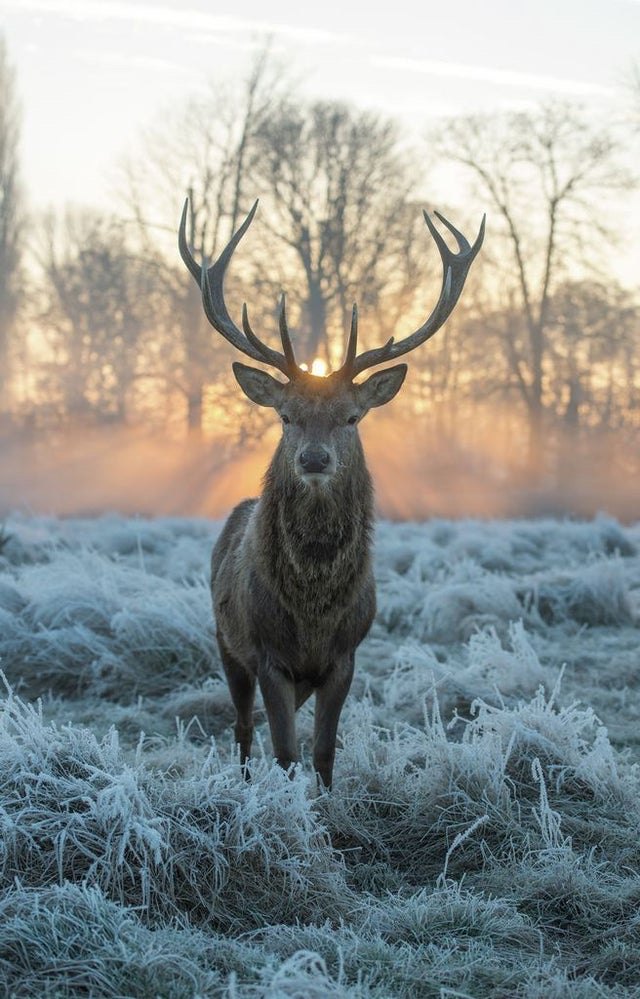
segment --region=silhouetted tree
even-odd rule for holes
[[[10,336],[20,303],[22,284],[21,260],[24,217],[19,172],[19,157],[20,111],[16,92],[15,73],[9,61],[5,41],[0,34],[0,390],[6,379]]]
[[[618,164],[619,144],[612,132],[600,123],[594,125],[583,110],[567,104],[551,103],[532,111],[458,118],[448,122],[437,137],[437,153],[466,168],[489,212],[491,239],[487,241],[500,274],[494,291],[512,311],[516,308],[521,318],[504,329],[501,337],[510,372],[510,381],[526,407],[530,431],[530,457],[534,466],[540,466],[543,440],[543,417],[553,361],[551,302],[554,291],[575,266],[599,266],[609,234],[601,213],[603,195],[628,187],[631,181]]]
[[[257,133],[258,153],[255,163],[256,186],[268,191],[267,225],[291,261],[303,301],[303,325],[306,331],[306,353],[308,361],[318,354],[331,358],[330,332],[335,329],[338,360],[351,306],[356,299],[363,310],[375,311],[389,286],[403,284],[399,277],[408,270],[407,233],[415,230],[406,206],[415,176],[411,174],[408,153],[400,151],[398,126],[392,120],[336,102],[295,103],[289,100],[263,121]]]
[[[136,379],[145,373],[143,352],[141,346],[143,334],[152,325],[153,275],[128,249],[121,225],[94,213],[68,213],[62,221],[50,216],[44,222],[40,258],[44,276],[42,329],[49,346],[51,359],[44,369],[44,383],[52,403],[57,403],[62,415],[86,422],[126,422],[128,395]]]
[[[151,266],[160,269],[166,299],[164,313],[167,333],[179,347],[179,358],[169,375],[186,397],[188,428],[195,433],[202,428],[204,395],[207,385],[217,380],[222,370],[226,375],[231,348],[216,334],[203,316],[200,293],[176,252],[177,229],[184,198],[188,193],[191,206],[188,231],[195,258],[213,260],[220,252],[255,199],[255,190],[249,189],[248,176],[255,154],[255,135],[265,118],[271,113],[283,85],[280,72],[266,48],[258,54],[241,88],[212,85],[209,92],[162,116],[161,120],[144,134],[140,148],[125,165],[124,204],[135,222],[141,253]],[[231,282],[237,281],[239,269],[234,265]]]
[[[570,281],[559,286],[550,303],[550,349],[552,357],[549,379],[550,403],[566,431],[576,431],[582,427],[592,427],[601,430],[618,430],[637,421],[637,412],[640,407],[640,308],[627,291],[614,282]]]

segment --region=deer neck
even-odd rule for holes
[[[277,449],[267,472],[259,507],[258,524],[261,558],[269,575],[279,577],[278,585],[282,586],[285,577],[299,587],[308,584],[316,587],[324,579],[328,589],[338,589],[368,568],[370,541],[373,519],[373,488],[361,446],[358,442],[353,458],[335,474],[327,485],[319,489],[308,488],[290,469],[281,446]]]

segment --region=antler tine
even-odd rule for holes
[[[353,364],[356,357],[357,349],[358,321],[358,311],[357,304],[353,303],[350,332],[344,359],[342,366],[335,374],[345,380],[350,381],[353,376]]]
[[[424,324],[406,338],[396,342],[392,338],[382,347],[367,351],[355,358],[352,368],[352,377],[373,366],[393,359],[411,351],[432,337],[445,322],[453,310],[460,296],[470,268],[482,245],[485,231],[486,216],[483,217],[475,243],[471,246],[465,236],[443,216],[435,211],[436,216],[454,236],[458,244],[458,252],[453,252],[433,223],[428,213],[423,211],[425,221],[439,251],[443,268],[443,279],[439,298],[431,314]]]
[[[246,303],[243,303],[242,314],[242,320],[243,330],[248,340],[262,355],[263,359],[265,358],[265,352],[268,348],[262,343],[254,332],[249,321],[247,307]]]
[[[434,210],[434,214],[456,238],[460,252],[468,251],[471,247],[466,237],[449,221],[440,213],[436,210]],[[430,220],[427,212],[423,209],[423,214],[428,225]],[[483,226],[486,216],[483,216]]]
[[[279,315],[279,328],[285,357],[290,367],[295,370],[298,368],[289,334],[286,317],[285,296],[284,291],[281,296]]]
[[[230,316],[224,300],[223,286],[226,269],[235,249],[249,227],[257,211],[258,199],[254,204],[245,221],[233,236],[214,264],[208,268],[199,266],[190,251],[186,234],[186,225],[189,202],[187,197],[183,210],[179,230],[179,248],[183,261],[201,288],[203,307],[208,320],[221,335],[238,350],[255,360],[276,367],[291,379],[295,374],[295,370],[291,366],[286,356],[262,343],[250,328],[245,305],[243,308],[243,321],[244,333],[235,325]]]
[[[186,226],[189,207],[189,198],[187,197],[184,203],[179,229],[179,251],[184,262],[200,287],[201,283],[201,269],[195,260],[190,251],[186,234]]]

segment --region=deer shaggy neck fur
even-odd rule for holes
[[[297,616],[309,620],[325,614],[341,614],[349,609],[362,578],[370,571],[370,545],[373,515],[373,490],[361,446],[357,440],[352,461],[347,465],[342,465],[326,484],[315,486],[301,482],[286,459],[282,444],[277,448],[267,473],[255,523],[259,571],[267,583],[278,593],[283,604]]]

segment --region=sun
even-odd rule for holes
[[[328,372],[328,367],[327,362],[323,359],[318,357],[313,360],[311,366],[310,373],[317,377],[325,377]],[[300,365],[302,370],[309,371],[309,366],[305,363]]]

